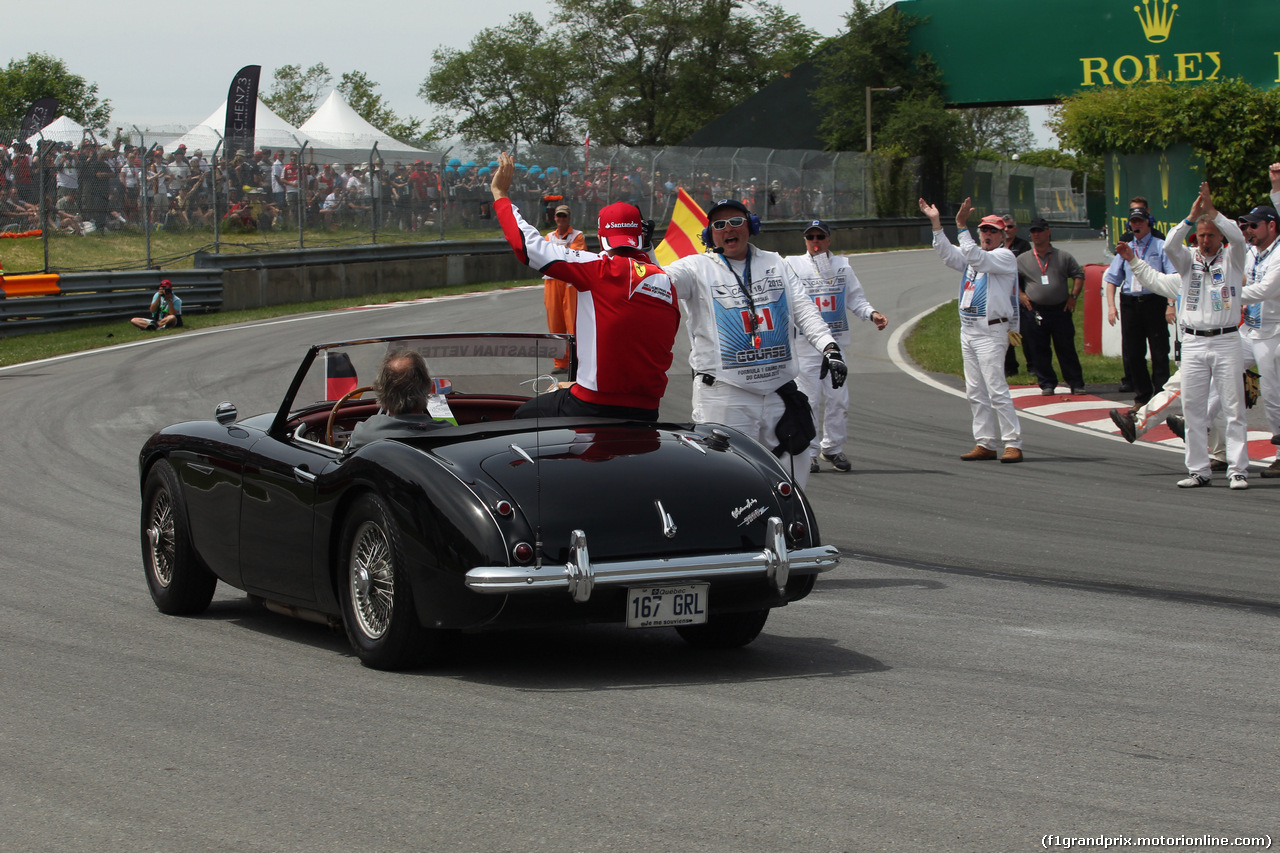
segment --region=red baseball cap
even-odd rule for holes
[[[607,250],[625,246],[640,249],[642,241],[642,215],[638,208],[625,202],[617,202],[603,208],[600,212],[598,220],[598,234],[602,247]]]
[[[979,227],[988,226],[996,228],[1002,231],[1006,229],[1006,224],[1001,216],[993,214],[983,217],[979,223]]]

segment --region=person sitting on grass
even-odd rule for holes
[[[166,279],[161,281],[159,287],[150,304],[150,315],[146,317],[139,317],[131,318],[130,322],[136,327],[143,330],[154,330],[173,327],[178,328],[183,326],[181,311],[181,300],[173,294],[172,283]]]

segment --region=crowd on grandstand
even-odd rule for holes
[[[281,149],[238,150],[216,161],[200,149],[134,146],[121,136],[108,146],[87,135],[81,145],[44,144],[40,154],[24,141],[0,147],[0,230],[26,230],[43,227],[72,234],[140,227],[145,220],[154,229],[212,228],[217,215],[225,232],[265,232],[295,228],[301,215],[309,228],[336,228],[344,224],[365,228],[412,230],[438,226],[442,215],[452,227],[496,226],[487,182],[496,160],[485,164],[453,157],[441,166],[429,160],[317,163],[307,154]],[[676,175],[639,167],[604,166],[575,168],[519,164],[510,196],[533,220],[551,225],[554,206],[566,202],[588,218],[610,202],[633,203],[649,217],[664,219],[680,186],[704,207],[717,198],[734,197],[764,219],[816,218],[824,214],[822,188],[784,187],[782,181],[750,177],[730,181],[710,174]]]

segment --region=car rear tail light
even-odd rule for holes
[[[783,481],[778,484],[777,490],[780,495],[784,497],[790,497],[792,493],[792,487],[789,482]]]
[[[807,526],[802,522],[792,522],[788,529],[788,533],[792,541],[796,543],[804,542],[807,538]]]
[[[534,553],[533,547],[528,542],[520,542],[513,547],[512,552],[514,559],[519,563],[527,563],[532,560]]]
[[[504,517],[511,517],[513,513],[513,508],[510,502],[505,500],[500,500],[495,506],[495,511],[500,515]]]

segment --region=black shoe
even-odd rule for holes
[[[1280,459],[1278,459],[1269,466],[1261,470],[1260,476],[1264,478],[1280,478]]]
[[[847,472],[851,470],[851,462],[843,452],[837,452],[832,455],[822,450],[821,457],[830,463],[837,470],[843,472]]]
[[[1169,415],[1166,422],[1169,428],[1177,437],[1185,442],[1185,419],[1181,416]]]
[[[1085,395],[1087,392],[1084,387],[1074,387],[1070,390],[1071,395],[1078,396]]]
[[[1110,417],[1119,429],[1122,436],[1130,443],[1136,442],[1136,422],[1133,414],[1130,410],[1111,409],[1109,412]]]
[[[1120,384],[1118,391],[1120,393],[1133,393],[1134,388],[1131,382],[1127,380],[1123,380]]]
[[[1053,396],[1056,391],[1056,387],[1041,387],[1041,396]]]

